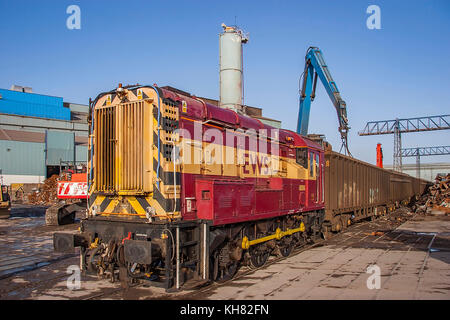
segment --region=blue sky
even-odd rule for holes
[[[347,105],[350,127],[349,145],[354,156],[375,164],[377,143],[382,142],[386,164],[392,163],[393,135],[360,137],[356,133],[363,129],[366,121],[444,114],[450,113],[450,1],[403,1],[348,1],[344,0],[294,1],[103,1],[99,0],[81,1],[46,1],[0,0],[0,88],[8,88],[13,84],[33,87],[33,92],[64,97],[65,101],[87,104],[89,98],[114,87],[120,82],[124,84],[147,84],[170,85],[200,96],[219,97],[218,74],[218,35],[221,31],[220,23],[237,24],[251,35],[244,50],[245,104],[263,108],[264,116],[282,120],[284,128],[295,130],[298,111],[298,81],[304,67],[304,56],[308,46],[317,46],[322,49],[325,59]],[[340,146],[335,110],[320,83],[312,106],[309,129],[310,133],[323,133],[337,150]],[[403,147],[450,145],[450,131],[403,134]],[[66,8],[72,4],[80,5],[81,13],[81,30],[66,29]],[[381,8],[381,30],[370,30],[366,27],[367,7],[373,3]],[[422,162],[450,162],[450,156],[422,157]],[[414,163],[416,158],[404,159],[404,163]]]

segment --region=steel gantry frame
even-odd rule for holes
[[[446,155],[450,155],[450,146],[436,146],[434,147],[417,147],[407,148],[401,149],[401,157],[416,157],[416,176],[420,178],[420,157],[423,156]]]
[[[439,115],[437,116],[429,116],[413,118],[388,120],[367,122],[367,123],[364,129],[358,133],[361,136],[389,134],[394,134],[394,143],[393,166],[394,170],[402,172],[402,146],[401,133],[421,132],[428,131],[443,130],[450,129],[450,115]]]

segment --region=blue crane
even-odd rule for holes
[[[324,60],[321,50],[316,47],[310,47],[307,51],[305,58],[305,69],[303,75],[303,81],[300,93],[300,101],[297,128],[297,133],[303,135],[307,135],[311,105],[311,102],[314,101],[317,82],[317,78],[319,77],[323,84],[327,93],[336,109],[339,123],[339,131],[341,135],[342,145],[345,153],[351,154],[348,148],[347,135],[349,129],[347,116],[346,103],[341,97],[337,86],[332,77]]]

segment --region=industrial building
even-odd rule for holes
[[[30,87],[14,86],[9,89],[0,89],[0,182],[7,185],[19,183],[41,183],[48,177],[59,172],[62,164],[67,163],[81,164],[87,162],[88,126],[87,122],[88,106],[74,103],[64,102],[62,97],[57,97],[33,93]]]
[[[33,93],[32,88],[13,85],[10,89],[0,89],[0,183],[5,184],[41,183],[51,175],[59,173],[62,165],[68,163],[74,163],[78,164],[87,162],[88,134],[87,116],[90,108],[86,105],[64,102],[62,97],[56,97]],[[246,114],[274,127],[281,128],[281,121],[264,117],[260,108],[244,106]],[[207,98],[201,98],[211,104],[218,105],[219,101]]]

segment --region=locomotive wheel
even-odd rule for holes
[[[224,267],[219,267],[218,277],[216,279],[217,282],[224,282],[229,280],[232,279],[237,272],[239,264],[239,262],[238,261],[234,261]]]
[[[124,267],[126,266],[126,262],[124,258],[124,245],[121,244],[117,249],[116,255],[116,259],[119,266],[120,267]]]
[[[284,237],[286,238],[282,240],[280,245],[279,248],[281,256],[286,257],[288,257],[291,253],[294,247],[294,242],[291,236],[287,236],[289,237]]]
[[[265,245],[258,245],[260,246],[250,247],[249,251],[250,259],[250,267],[253,268],[258,268],[264,265],[268,259],[270,254]]]
[[[218,277],[219,271],[219,267],[218,254],[216,250],[210,258],[210,264],[209,262],[210,271],[210,278],[212,281],[216,281]]]
[[[102,257],[101,256],[103,252],[103,248],[100,246],[92,250],[88,253],[87,263],[87,267],[88,271],[92,272],[96,272],[98,271],[98,267],[100,263]]]
[[[212,255],[210,259],[210,280],[218,282],[224,282],[232,279],[237,272],[239,268],[239,261],[235,261],[231,260],[226,263],[225,265],[221,265],[220,258],[220,251],[215,251]]]

